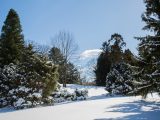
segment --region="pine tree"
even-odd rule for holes
[[[144,37],[141,37],[137,38],[140,42],[138,47],[139,53],[139,67],[142,68],[142,74],[140,78],[141,79],[141,83],[143,86],[139,88],[137,88],[136,92],[137,94],[141,94],[144,98],[149,93],[157,91],[158,93],[160,90],[160,50],[160,28],[159,24],[160,16],[160,1],[158,0],[144,0],[144,2],[146,5],[146,10],[144,14],[142,15],[142,19],[146,24],[143,28],[143,30],[146,30],[154,33],[152,35],[148,35]]]
[[[7,65],[11,63],[16,63],[16,64],[20,62],[22,58],[22,55],[24,47],[24,38],[22,33],[22,29],[20,23],[19,17],[15,10],[11,9],[10,10],[8,14],[6,19],[2,28],[0,44],[0,60],[1,66]]]

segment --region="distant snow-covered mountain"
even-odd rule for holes
[[[79,59],[74,63],[76,64],[78,68],[81,73],[81,77],[85,79],[87,81],[93,81],[94,79],[94,75],[93,71],[95,67],[97,60],[97,59],[99,55],[102,51],[101,49],[89,49],[91,50],[86,50],[81,53],[80,54]]]

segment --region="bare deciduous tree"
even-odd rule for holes
[[[33,47],[34,51],[46,57],[48,56],[48,53],[50,49],[49,45],[40,44],[32,40],[27,40],[26,39],[25,44],[27,47],[30,43]]]
[[[37,44],[35,48],[37,52],[41,54],[42,55],[47,57],[48,55],[48,51],[49,53],[50,47],[47,45],[42,45],[38,44],[40,45]]]
[[[64,58],[64,62],[63,63],[65,71],[64,75],[65,77],[63,78],[65,78],[63,82],[63,86],[66,87],[66,74],[67,70],[66,66],[67,64],[71,59],[72,58],[73,58],[78,48],[77,44],[75,42],[72,34],[68,32],[64,31],[61,31],[56,35],[55,36],[52,40],[53,47],[55,47],[59,48]]]

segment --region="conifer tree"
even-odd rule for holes
[[[144,2],[146,5],[146,10],[144,14],[142,15],[142,19],[146,24],[143,28],[143,30],[146,30],[154,33],[152,35],[148,35],[144,37],[141,37],[137,38],[140,42],[138,47],[140,59],[139,57],[139,67],[142,68],[142,74],[140,78],[141,78],[141,87],[139,88],[137,88],[136,93],[139,94],[143,95],[143,97],[146,97],[147,94],[153,92],[158,91],[159,93],[160,89],[160,27],[159,23],[160,19],[160,1],[158,0],[144,0]]]
[[[112,37],[107,41],[105,41],[102,45],[102,52],[99,56],[97,61],[97,65],[95,71],[94,71],[96,78],[96,85],[101,86],[105,86],[106,84],[106,78],[108,73],[110,72],[111,68],[112,67],[123,60],[123,52],[122,48],[125,46],[125,42],[123,41],[123,37],[119,34],[116,33],[110,36]]]
[[[111,67],[111,63],[109,54],[110,54],[107,50],[105,53],[103,52],[100,54],[97,60],[97,64],[95,70],[94,71],[96,78],[96,80],[95,81],[97,86],[105,86],[106,84],[106,77],[109,72]]]
[[[106,77],[106,90],[111,94],[121,94],[125,95],[132,90],[133,90],[133,86],[132,83],[133,79],[132,74],[132,69],[131,69],[129,64],[128,64],[132,58],[132,54],[130,50],[125,50],[123,53],[123,47],[127,44],[123,41],[123,37],[119,34],[116,33],[112,35],[110,41],[109,39],[110,51],[110,56],[109,56],[111,60],[111,67],[109,72]]]
[[[79,84],[80,82],[80,74],[78,70],[73,63],[69,62],[67,65],[67,71],[66,78],[67,78],[66,81],[67,79],[67,84]]]
[[[59,48],[55,47],[51,48],[51,50],[49,52],[49,59],[51,59],[52,60],[54,64],[61,64],[59,65],[63,64],[64,60],[64,57]]]
[[[75,67],[73,63],[70,62],[66,63],[65,60],[64,56],[61,52],[59,48],[55,47],[51,48],[51,49],[49,53],[49,57],[52,62],[56,65],[58,65],[59,80],[59,84],[60,83],[62,84],[64,80],[65,79],[66,79],[66,83],[68,84],[72,84],[79,83],[80,79],[80,75],[78,74],[80,74],[76,67]],[[64,76],[64,73],[66,73],[66,76]]]
[[[110,71],[107,76],[106,85],[106,90],[112,95],[125,95],[132,91],[134,87],[133,84],[134,77],[133,76],[133,72],[129,64],[128,64],[124,62],[120,62],[113,66],[112,67]]]
[[[111,53],[110,57],[112,62],[112,67],[118,63],[122,62],[123,58],[123,48],[126,44],[123,39],[123,38],[120,34],[114,33],[116,34],[111,35],[111,39],[109,39],[109,42],[108,40],[110,47],[111,45],[111,52],[110,55]]]
[[[19,17],[15,10],[11,9],[10,10],[7,16],[3,26],[2,29],[1,33],[0,48],[0,60],[1,66],[7,65],[11,63],[16,63],[16,64],[20,62],[22,58],[22,54],[24,49],[24,38],[22,32],[22,30]]]
[[[133,54],[132,53],[129,49],[126,49],[123,54],[123,59],[125,62],[130,64],[131,65],[135,65],[136,61],[136,59],[135,59]]]
[[[12,106],[17,109],[36,106],[37,104],[52,103],[53,99],[51,100],[48,98],[51,93],[56,89],[57,85],[58,75],[57,68],[54,64],[50,63],[46,57],[41,55],[37,53],[33,50],[33,46],[30,44],[25,46],[24,44],[22,32],[21,27],[19,20],[18,15],[12,8],[9,12],[9,13],[5,22],[5,24],[2,29],[1,39],[0,44],[1,44],[0,49],[1,47],[0,55],[1,59],[0,60],[1,64],[0,73],[0,107],[8,106]]]
[[[50,62],[48,62],[48,59],[44,56],[42,56],[33,51],[33,48],[31,44],[29,44],[28,47],[25,48],[25,53],[23,57],[24,59],[21,65],[26,74],[25,75],[26,80],[26,85],[32,89],[30,90],[32,90],[30,94],[39,93],[42,95],[42,99],[40,100],[45,100],[47,103],[47,97],[56,89],[57,85],[58,77],[59,77],[58,72],[58,67]],[[37,101],[36,99],[32,101]]]

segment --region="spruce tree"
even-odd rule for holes
[[[19,17],[15,10],[11,9],[10,10],[7,16],[3,26],[2,29],[1,33],[0,48],[0,60],[1,66],[7,65],[11,63],[15,63],[16,64],[20,62],[22,58],[22,55],[24,47],[24,38],[22,32],[22,30]]]
[[[137,38],[140,42],[138,47],[140,59],[139,57],[139,67],[142,68],[142,74],[140,78],[141,80],[141,86],[143,87],[137,88],[136,92],[137,94],[141,94],[144,98],[149,93],[157,91],[158,93],[160,90],[160,27],[159,23],[160,19],[160,1],[158,0],[144,0],[144,2],[146,5],[146,10],[144,14],[142,16],[142,20],[147,24],[143,27],[143,31],[144,30],[150,31],[151,35],[148,35],[144,37],[139,37]]]
[[[130,65],[124,62],[121,62],[113,66],[107,76],[106,85],[106,90],[112,95],[125,95],[132,91],[134,87],[133,82],[134,79],[133,74],[132,67],[131,69]]]

